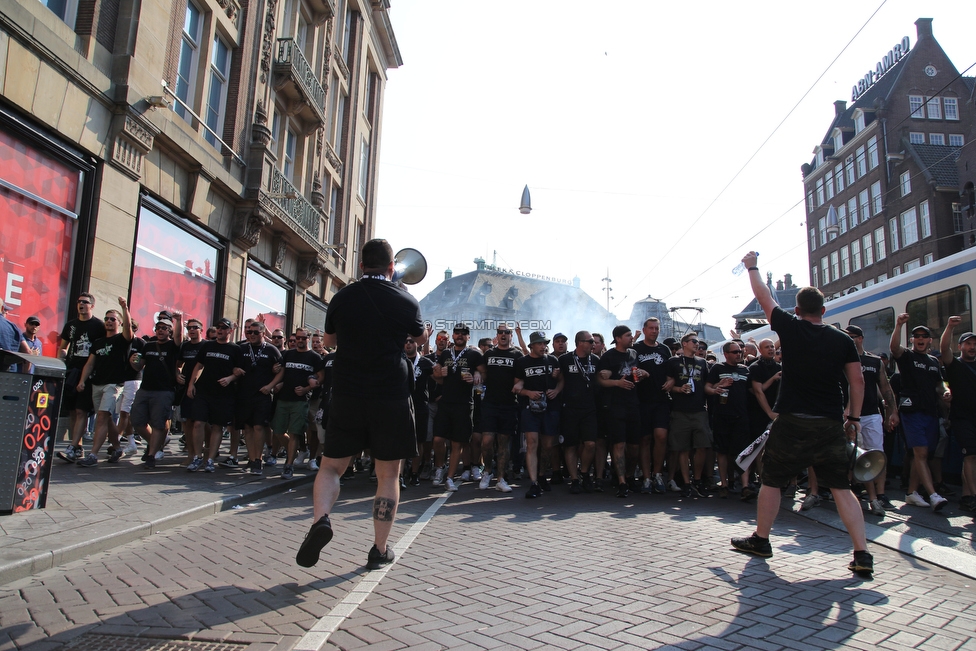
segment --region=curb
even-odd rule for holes
[[[134,525],[124,529],[88,540],[42,552],[20,560],[0,564],[0,586],[88,556],[95,553],[108,550],[230,509],[235,506],[280,493],[313,482],[317,473],[304,476],[263,487],[255,491],[226,497],[176,513]]]

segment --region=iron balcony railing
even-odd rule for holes
[[[320,215],[314,207],[292,184],[278,169],[274,167],[272,175],[270,191],[273,201],[279,205],[291,218],[295,225],[300,228],[317,242],[319,237],[320,221]]]
[[[312,103],[317,112],[324,112],[325,98],[325,90],[317,78],[312,67],[305,58],[297,42],[292,38],[277,38],[278,48],[278,54],[275,65],[290,66],[294,76],[300,86]]]

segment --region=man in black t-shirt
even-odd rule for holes
[[[69,433],[72,440],[64,452],[58,452],[57,456],[63,460],[73,463],[84,458],[81,442],[87,425],[89,415],[94,409],[91,384],[86,384],[84,391],[76,392],[77,381],[88,359],[92,342],[105,336],[106,331],[104,322],[93,315],[95,299],[92,294],[86,292],[79,295],[77,302],[78,318],[67,322],[61,332],[57,356],[65,362],[67,370],[62,407],[62,415],[70,415],[71,423]]]
[[[750,374],[749,413],[750,434],[753,440],[762,434],[776,417],[772,409],[778,396],[780,379],[782,375],[782,367],[775,359],[776,346],[772,339],[767,338],[760,341],[758,345],[759,355],[755,361],[748,365]]]
[[[209,431],[209,446],[205,460],[202,456],[195,457],[187,467],[187,471],[194,472],[202,468],[207,472],[216,471],[215,460],[219,452],[223,429],[233,423],[237,382],[245,374],[240,347],[229,340],[233,325],[229,319],[221,318],[217,323],[217,340],[205,342],[198,351],[194,368],[188,379],[187,396],[193,400],[191,417],[196,422],[193,433],[195,449],[203,450],[207,428]]]
[[[680,340],[681,354],[666,361],[667,374],[675,381],[671,389],[672,403],[669,437],[669,448],[678,454],[678,470],[685,480],[681,492],[682,496],[704,497],[707,493],[704,466],[707,453],[712,444],[712,436],[706,409],[706,384],[708,372],[707,361],[696,356],[699,341],[696,333],[687,333]],[[694,471],[694,478],[689,472],[689,457]],[[694,456],[690,457],[691,449],[695,449]]]
[[[527,499],[541,497],[543,490],[551,490],[541,472],[541,460],[547,456],[559,431],[559,412],[551,406],[558,400],[563,385],[559,372],[558,360],[545,352],[549,341],[541,330],[530,333],[529,344],[530,354],[515,360],[515,388],[520,407],[520,428],[525,437],[526,452],[525,457],[531,483],[526,495]],[[542,442],[542,454],[539,453],[540,434]]]
[[[737,455],[751,443],[748,415],[749,369],[738,361],[743,357],[743,346],[733,341],[724,343],[722,351],[726,361],[717,363],[709,370],[705,387],[706,394],[717,398],[710,403],[712,420],[713,444],[717,455],[720,480],[718,493],[723,499],[728,497],[731,476],[738,474],[734,468]],[[744,500],[752,496],[747,492],[749,474],[746,470],[740,477]],[[730,468],[729,459],[733,462]]]
[[[591,353],[595,339],[587,330],[576,332],[574,350],[564,354],[558,358],[560,374],[563,384],[561,399],[564,408],[560,418],[560,429],[563,439],[564,458],[571,477],[570,493],[577,494],[582,490],[589,493],[595,488],[588,471],[594,457],[598,432],[598,418],[596,402],[596,374],[599,358]],[[584,475],[581,481],[577,467],[577,459]]]
[[[275,346],[264,340],[266,325],[256,320],[245,327],[246,344],[240,345],[245,373],[240,381],[236,398],[235,425],[244,429],[246,450],[248,455],[247,471],[253,475],[262,475],[262,453],[274,410],[272,394],[284,375],[284,368],[276,369],[282,360],[282,354]],[[219,464],[225,467],[236,467],[238,462],[235,454]]]
[[[649,373],[648,381],[639,383],[637,391],[640,408],[641,436],[639,450],[639,456],[643,481],[639,491],[643,493],[655,493],[662,494],[666,492],[666,483],[663,472],[666,454],[671,402],[669,392],[675,381],[667,375],[666,362],[671,356],[670,348],[659,341],[660,321],[655,317],[650,317],[644,323],[642,329],[644,340],[634,345],[638,360],[638,366]],[[627,453],[636,460],[636,450]]]
[[[170,417],[175,396],[179,343],[172,338],[174,332],[178,333],[182,331],[182,315],[174,314],[176,321],[176,328],[171,320],[164,317],[159,317],[154,330],[156,337],[152,340],[145,342],[140,353],[144,366],[142,370],[142,381],[134,401],[131,414],[134,432],[140,435],[147,443],[146,468],[155,468],[155,455],[164,445],[166,433],[166,424]],[[130,358],[130,364],[139,358],[134,354]]]
[[[953,331],[963,322],[961,316],[950,316],[940,341],[941,359],[945,368],[945,376],[951,391],[950,413],[951,432],[960,446],[963,457],[963,495],[960,500],[960,507],[970,512],[976,511],[976,333],[966,332],[958,337],[959,358],[953,356],[951,347]]]
[[[414,408],[414,417],[417,440],[418,450],[422,449],[426,440],[428,417],[428,406],[431,388],[434,383],[432,377],[435,364],[432,360],[420,354],[415,340],[412,336],[408,336],[405,341],[404,352],[413,372],[413,384],[412,397]],[[410,469],[408,479],[410,485],[416,486],[420,485],[419,473],[422,465],[419,454],[410,460]],[[401,477],[401,487],[403,487],[403,477]]]
[[[180,346],[177,359],[176,390],[176,396],[173,401],[178,404],[180,417],[183,422],[183,435],[182,440],[185,446],[186,459],[182,466],[188,466],[203,450],[196,448],[194,434],[196,424],[192,417],[194,399],[186,395],[189,377],[195,367],[197,355],[205,342],[204,335],[204,325],[200,320],[191,318],[187,321],[185,326],[187,337]],[[143,461],[147,461],[147,455],[143,455]]]
[[[497,345],[483,355],[485,370],[483,381],[485,390],[482,400],[482,452],[486,465],[477,489],[488,490],[492,478],[497,477],[496,489],[501,492],[512,492],[505,476],[509,459],[511,438],[516,432],[518,421],[518,402],[513,390],[515,382],[515,361],[524,355],[519,349],[512,347],[512,327],[507,324],[501,324],[496,329]],[[494,457],[495,467],[492,471],[490,459]],[[493,446],[497,441],[497,450],[493,456]]]
[[[127,303],[124,297],[119,297],[120,310],[110,310],[105,313],[106,336],[94,342],[76,388],[79,393],[83,392],[90,377],[92,398],[96,411],[95,429],[92,448],[86,458],[77,463],[82,466],[93,466],[97,464],[97,454],[108,435],[111,440],[112,447],[109,458],[109,463],[116,463],[123,454],[120,442],[118,429],[113,419],[118,412],[118,403],[121,398],[125,380],[129,345],[132,338],[132,332]]]
[[[324,378],[324,363],[321,356],[308,348],[308,332],[299,328],[295,334],[296,348],[284,352],[281,357],[283,373],[278,390],[278,399],[272,424],[273,431],[285,440],[287,447],[287,456],[281,475],[281,479],[291,479],[293,475],[293,467],[298,445],[298,440],[305,428],[308,412],[308,398],[312,391],[321,384]]]
[[[822,322],[824,295],[814,287],[802,287],[796,294],[795,317],[779,307],[757,267],[757,253],[751,252],[743,258],[754,295],[773,329],[779,335],[783,354],[783,372],[779,397],[773,409],[778,415],[771,428],[764,452],[761,490],[758,498],[756,531],[749,537],[732,539],[731,545],[740,551],[764,557],[773,556],[768,534],[780,508],[782,491],[804,467],[813,466],[822,485],[830,488],[839,514],[853,542],[854,557],[847,569],[860,574],[873,573],[873,558],[866,548],[863,514],[858,499],[850,489],[847,441],[856,439],[859,420],[853,416],[844,417],[845,407],[841,381],[845,376],[849,386],[849,413],[860,413],[864,384],[856,348],[848,335]]]
[[[367,557],[367,569],[375,569],[393,562],[393,550],[387,543],[398,506],[400,460],[416,456],[417,443],[409,382],[410,368],[404,353],[405,337],[412,336],[418,345],[423,345],[428,337],[417,300],[391,281],[394,273],[394,253],[386,240],[374,239],[364,245],[360,254],[361,279],[341,289],[330,302],[326,318],[323,344],[328,348],[337,347],[333,373],[333,396],[321,463],[314,487],[314,521],[296,556],[296,562],[303,567],[311,567],[317,562],[322,548],[331,540],[333,533],[328,514],[339,496],[340,476],[348,466],[353,455],[369,447],[373,458],[378,487],[372,504],[374,543]]]

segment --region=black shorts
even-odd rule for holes
[[[192,411],[187,418],[191,420],[221,426],[230,426],[234,420],[235,399],[233,395],[225,396],[215,396],[204,393],[197,393],[192,402]]]
[[[258,426],[267,427],[271,422],[274,412],[274,405],[272,396],[259,392],[243,397],[237,396],[234,421],[236,429],[241,429],[246,426]]]
[[[712,421],[713,448],[718,452],[734,457],[747,447],[754,439],[751,435],[748,418],[744,416],[737,418],[727,417],[715,414]]]
[[[824,418],[801,418],[788,414],[779,414],[770,429],[770,433],[763,454],[762,484],[784,489],[806,467],[812,466],[816,473],[818,484],[825,488],[845,489],[850,487],[848,476],[850,462],[847,452],[847,441],[841,421]]]
[[[606,421],[608,443],[612,445],[622,443],[634,445],[639,445],[641,440],[640,411],[637,405],[629,407],[612,407]]]
[[[963,456],[972,456],[976,455],[976,422],[957,418],[951,421],[951,427],[950,432],[956,439],[960,447]]]
[[[513,401],[511,404],[499,405],[488,402],[482,402],[482,408],[481,419],[482,432],[508,436],[515,434],[518,426],[518,406]]]
[[[184,395],[184,396],[179,406],[180,410],[180,418],[184,421],[193,421],[193,410],[196,399]]]
[[[427,442],[427,432],[429,416],[429,410],[425,402],[423,406],[419,411],[414,404],[415,410],[414,420],[415,426],[415,430],[418,446],[418,448]]]
[[[660,402],[642,403],[640,406],[640,415],[642,436],[652,436],[655,429],[668,429],[670,423],[671,407],[670,402]]]
[[[468,404],[449,404],[439,403],[434,422],[434,437],[446,439],[456,443],[467,444],[470,440],[473,431],[472,406]]]
[[[564,445],[574,446],[584,442],[592,442],[596,440],[598,430],[596,410],[579,410],[567,407],[562,410],[560,429]]]
[[[412,398],[386,400],[345,396],[334,396],[329,411],[329,416],[322,453],[326,458],[341,459],[359,454],[363,449],[369,449],[373,458],[384,461],[414,458],[417,454],[417,445],[413,404]]]

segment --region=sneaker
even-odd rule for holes
[[[163,450],[160,450],[155,453],[154,458],[158,461],[163,460],[165,454]]]
[[[579,479],[572,479],[570,486],[570,494],[580,494],[582,491],[581,487],[581,483]]]
[[[80,446],[73,446],[68,444],[64,452],[57,452],[57,457],[69,463],[75,463],[83,458],[83,448]]]
[[[377,483],[378,479],[376,474],[375,467],[371,465],[370,470],[369,476],[369,480],[373,483]]]
[[[419,486],[421,483],[420,479],[417,473],[411,473],[408,482],[410,486]]]
[[[313,471],[317,471],[319,470],[319,466],[317,460],[314,458],[312,458],[308,460],[307,466],[309,470]]]
[[[690,485],[685,484],[680,490],[680,496],[684,498],[690,497],[691,495],[691,489]]]
[[[281,475],[281,479],[288,480],[293,478],[293,465],[284,465]]]
[[[203,465],[204,461],[202,457],[195,457],[189,464],[187,467],[187,472],[194,472],[198,471],[201,467]]]
[[[212,473],[216,471],[216,466],[213,459],[208,458],[204,466],[204,471],[208,473]]]
[[[434,486],[442,486],[444,483],[444,479],[447,471],[443,468],[438,468],[435,473],[435,475],[432,484]]]
[[[942,496],[950,496],[950,497],[955,495],[955,491],[943,482],[941,482],[934,485],[934,487],[936,492]]]
[[[689,491],[690,496],[694,498],[700,498],[706,496],[702,488],[694,482],[691,482],[687,487]]]
[[[729,491],[727,487],[723,485],[718,488],[717,494],[719,498],[723,499],[727,499],[729,495]]]
[[[261,459],[257,459],[249,461],[248,468],[249,474],[256,476],[261,476],[263,472],[262,469],[262,463]]]
[[[870,576],[873,572],[873,557],[868,551],[855,551],[853,560],[851,562],[848,567],[849,570],[856,573]]]
[[[355,478],[355,470],[351,467],[347,467],[343,474],[341,475],[340,480],[349,480]]]
[[[144,468],[147,469],[154,469],[156,465],[156,462],[154,457],[149,457],[144,463]]]
[[[447,478],[445,482],[445,490],[449,492],[455,492],[458,490],[458,486],[452,478]]]
[[[366,569],[370,570],[374,570],[393,563],[395,559],[395,555],[390,545],[388,545],[385,553],[381,554],[378,550],[375,543],[370,550],[368,555]]]
[[[154,458],[154,455],[151,455],[148,450],[142,455],[141,459],[143,462],[148,461],[149,458]]]
[[[499,491],[505,493],[512,492],[512,488],[507,482],[504,477],[499,477],[495,488]]]
[[[652,483],[649,478],[644,480],[640,488],[640,494],[648,494],[652,493]]]
[[[93,433],[89,431],[90,432],[85,432],[83,435],[83,441],[88,443],[93,442]]]
[[[677,483],[673,479],[668,482],[667,489],[670,492],[680,492],[684,493],[682,489],[678,487]]]
[[[745,538],[735,538],[731,539],[731,544],[735,549],[739,551],[756,555],[762,557],[767,558],[772,556],[772,549],[768,538],[762,538],[755,534]]]
[[[890,501],[885,494],[879,494],[877,499],[885,510],[896,510],[896,507]]]
[[[419,474],[419,478],[423,481],[429,480],[431,477],[431,470],[430,466],[425,464],[422,468]]]
[[[462,474],[461,475],[460,480],[461,482],[465,482],[470,481],[472,477],[471,475],[471,471],[469,470],[464,470]]]
[[[796,498],[797,488],[796,484],[790,484],[784,491],[783,495],[784,497],[792,500]]]
[[[90,467],[95,466],[98,462],[97,456],[93,453],[89,453],[85,458],[77,462],[78,466],[86,467]]]
[[[976,497],[970,495],[962,496],[959,501],[959,509],[968,512],[973,512],[976,508]]]
[[[219,462],[219,466],[227,468],[240,468],[239,463],[236,457],[227,457],[227,458]]]
[[[905,499],[906,503],[913,506],[924,507],[928,508],[929,504],[916,491],[907,495]]]
[[[481,481],[484,474],[480,466],[474,466],[471,470],[471,481]]]
[[[123,450],[120,448],[116,448],[112,450],[112,451],[108,459],[108,463],[117,463],[122,458],[123,454]]]
[[[885,515],[885,511],[879,499],[876,499],[869,502],[869,510],[871,514],[877,516],[882,517]]]
[[[312,567],[317,563],[321,551],[331,540],[333,536],[333,532],[329,515],[325,515],[312,525],[305,538],[296,556],[296,560],[297,564],[303,567]]]
[[[272,466],[276,465],[277,461],[277,457],[273,454],[266,454],[263,460],[265,465]]]
[[[483,473],[480,478],[478,486],[478,490],[488,490],[492,477],[492,473]]]
[[[299,451],[297,455],[293,465],[301,466],[306,464],[309,457],[308,452],[304,450]]]
[[[581,483],[583,492],[587,493],[591,493],[595,490],[593,481],[592,477],[587,474],[583,478]]]
[[[948,502],[946,498],[941,496],[939,493],[932,493],[929,498],[930,502],[933,512],[938,512],[942,510]]]
[[[132,437],[130,437],[127,444],[123,449],[123,453],[125,457],[130,457],[137,453],[138,447]]]
[[[541,488],[537,482],[531,484],[526,494],[526,498],[532,499],[540,497],[543,493]]]
[[[551,487],[549,482],[545,476],[539,476],[538,480],[538,484],[541,489],[546,492],[551,492]]]
[[[801,504],[801,510],[805,511],[817,507],[821,505],[821,499],[819,495],[811,494],[806,496],[803,500]]]
[[[740,493],[740,500],[746,502],[752,499],[757,496],[758,491],[754,490],[756,489],[750,485],[745,485],[747,486],[743,487]]]
[[[617,487],[616,497],[620,498],[624,498],[628,497],[630,492],[626,483],[620,483]]]
[[[667,488],[664,482],[663,475],[662,473],[657,473],[653,475],[652,486],[652,492],[655,494],[662,494],[667,492]]]

